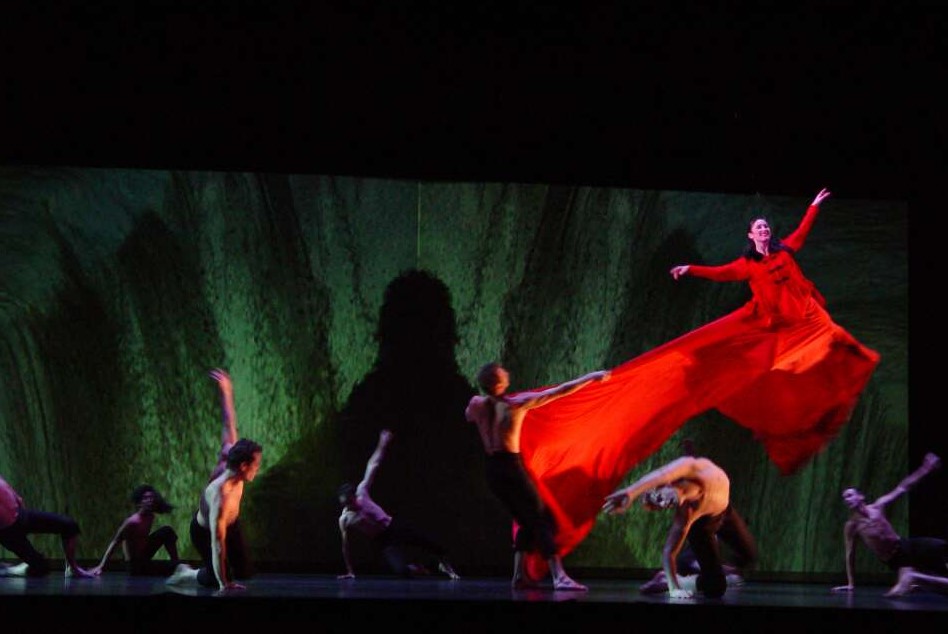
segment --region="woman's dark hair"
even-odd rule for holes
[[[787,251],[793,254],[793,249],[784,244],[773,232],[773,226],[769,219],[764,216],[757,215],[751,218],[748,224],[748,232],[757,220],[764,220],[771,228],[771,236],[768,245],[769,251],[773,253],[780,251]],[[757,251],[755,242],[750,238],[747,238],[747,243],[742,254],[743,257],[755,260],[761,260],[764,256]]]
[[[132,491],[131,500],[136,506],[140,504],[146,493],[153,494],[155,501],[153,507],[154,513],[166,513],[172,511],[174,506],[167,502],[155,488],[149,484],[143,484],[138,486]]]

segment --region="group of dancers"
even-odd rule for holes
[[[677,508],[662,559],[668,591],[677,596],[694,594],[680,585],[676,572],[676,558],[687,541],[701,570],[696,582],[706,596],[722,596],[726,582],[715,534],[731,510],[727,475],[708,459],[686,455],[621,489],[616,488],[635,465],[653,453],[690,418],[714,408],[754,433],[781,472],[792,473],[834,437],[849,418],[880,357],[831,320],[824,299],[800,269],[794,256],[803,246],[829,192],[825,187],[814,197],[798,227],[781,240],[773,234],[767,218],[753,217],[747,229],[745,250],[734,260],[721,266],[677,265],[669,269],[674,281],[689,275],[717,281],[747,281],[752,293],[750,300],[733,312],[636,357],[607,372],[595,372],[555,387],[506,395],[510,377],[500,365],[488,364],[477,377],[483,395],[471,399],[466,415],[478,427],[488,458],[488,483],[519,526],[515,546],[514,587],[531,583],[549,571],[556,589],[585,589],[563,573],[561,560],[589,533],[599,513],[622,513],[633,499],[644,496],[647,508]]]
[[[168,584],[192,584],[224,591],[240,590],[246,588],[240,581],[252,576],[248,546],[244,540],[239,517],[244,485],[254,479],[260,469],[263,448],[253,440],[238,437],[232,382],[228,373],[221,369],[212,369],[209,376],[217,383],[221,401],[222,419],[221,447],[214,467],[191,519],[189,530],[191,542],[201,556],[202,564],[197,569],[180,560],[177,545],[178,536],[170,525],[154,528],[156,515],[169,512],[173,508],[153,486],[146,484],[135,487],[131,497],[136,510],[121,523],[97,566],[87,569],[78,564],[75,554],[79,525],[68,515],[31,509],[8,483],[0,476],[0,544],[21,559],[22,563],[0,568],[0,576],[40,577],[49,573],[48,559],[32,545],[28,535],[41,533],[60,535],[65,559],[65,576],[79,578],[93,578],[101,575],[114,550],[121,544],[129,574],[139,576],[167,575]],[[167,551],[168,560],[154,558],[163,547]]]
[[[751,300],[736,310],[609,370],[595,371],[565,382],[532,390],[509,392],[510,374],[499,362],[486,363],[475,375],[480,394],[470,399],[464,417],[475,425],[486,455],[485,477],[489,488],[515,521],[513,588],[535,587],[548,575],[555,591],[587,591],[587,587],[568,576],[561,560],[586,537],[600,513],[623,513],[639,498],[646,509],[675,509],[662,557],[661,579],[671,597],[723,596],[729,572],[721,560],[719,539],[729,531],[737,537],[738,568],[745,569],[756,561],[756,547],[730,500],[729,476],[713,461],[690,452],[620,488],[622,481],[639,462],[651,455],[689,419],[713,408],[755,433],[773,463],[785,474],[794,472],[833,438],[848,420],[880,357],[831,320],[823,298],[795,261],[830,191],[822,189],[814,198],[796,229],[779,240],[765,217],[755,217],[747,228],[747,247],[734,261],[717,267],[683,263],[669,269],[674,281],[690,275],[716,281],[745,281],[751,289]],[[99,575],[116,546],[121,543],[132,574],[168,573],[168,584],[195,583],[223,591],[236,590],[250,573],[239,524],[240,501],[245,483],[255,479],[263,449],[255,442],[237,437],[232,385],[226,371],[213,370],[222,398],[223,424],[221,453],[191,521],[190,536],[203,562],[197,569],[179,561],[175,532],[166,526],[152,531],[153,516],[169,507],[152,487],[141,487],[132,494],[137,510],[121,524],[98,566],[86,571],[75,563],[76,523],[66,516],[27,510],[16,492],[0,477],[0,543],[25,563],[0,569],[0,574],[45,574],[48,567],[26,538],[28,533],[53,532],[62,535],[67,574],[84,578]],[[890,594],[903,594],[918,586],[948,584],[944,539],[900,539],[885,517],[883,508],[941,462],[931,454],[921,468],[892,492],[868,505],[860,492],[847,488],[842,497],[854,514],[846,526],[848,584],[833,590],[853,590],[853,539],[858,536],[882,560],[900,572]],[[422,531],[393,517],[372,500],[369,490],[393,434],[383,429],[360,484],[340,487],[342,553],[346,571],[340,579],[356,577],[349,554],[349,532],[355,530],[377,542],[393,571],[410,576],[419,570],[404,554],[409,545],[424,547],[436,556],[438,569],[452,579],[459,579],[442,545]],[[679,575],[680,557],[686,547],[692,558],[688,575]],[[153,557],[164,546],[170,559],[160,565]]]

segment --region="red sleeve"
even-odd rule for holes
[[[719,266],[713,266],[689,265],[688,275],[709,279],[715,281],[739,281],[748,279],[748,275],[745,258],[741,257],[728,264]]]
[[[807,211],[799,226],[790,234],[783,239],[783,243],[795,251],[798,251],[803,245],[815,221],[819,211],[819,206],[811,205]]]

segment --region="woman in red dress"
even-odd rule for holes
[[[810,204],[799,226],[781,241],[772,236],[767,220],[756,217],[749,226],[747,251],[732,262],[719,266],[679,265],[669,270],[675,280],[687,275],[718,281],[747,281],[754,296],[741,308],[630,360],[612,370],[612,381],[590,385],[587,389],[526,414],[521,446],[524,461],[557,522],[557,546],[561,557],[573,549],[590,531],[604,499],[635,465],[653,453],[689,419],[713,408],[753,432],[781,473],[790,474],[822,449],[848,420],[879,359],[878,353],[864,346],[829,318],[823,298],[801,271],[793,256],[802,246],[829,192],[823,188]],[[530,561],[530,570],[542,573],[543,562]]]

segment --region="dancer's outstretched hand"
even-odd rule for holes
[[[815,206],[820,205],[823,200],[831,195],[831,192],[824,187],[816,196],[810,205]]]
[[[617,491],[607,496],[601,510],[609,514],[617,514],[625,512],[631,506],[631,498],[623,491]]]

